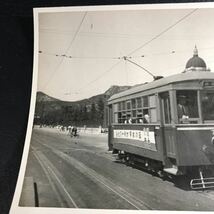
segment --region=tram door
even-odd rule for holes
[[[164,92],[159,94],[160,108],[160,116],[162,135],[162,141],[163,157],[165,157],[164,161],[165,165],[169,165],[169,161],[168,157],[174,157],[174,150],[173,133],[172,124],[171,126],[172,119],[170,103],[170,96],[169,92]]]
[[[165,92],[163,93],[160,94],[161,114],[161,125],[165,126],[166,125],[170,125],[171,123],[171,115],[170,100],[169,92]]]

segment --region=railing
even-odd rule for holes
[[[200,172],[199,170],[200,178],[196,179],[192,179],[190,182],[190,184],[191,188],[195,190],[204,189],[214,188],[214,177],[204,178],[201,170]]]

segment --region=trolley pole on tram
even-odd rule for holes
[[[124,56],[123,59],[139,67],[145,71],[146,72],[153,77],[154,80],[157,80],[162,78],[162,76],[155,76],[149,71],[145,68],[133,61],[128,58],[130,57]]]

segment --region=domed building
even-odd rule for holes
[[[198,56],[198,51],[196,45],[193,53],[193,57],[188,60],[186,64],[186,68],[185,68],[184,72],[197,71],[201,71],[210,72],[210,69],[208,69],[204,60]]]

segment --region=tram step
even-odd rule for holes
[[[178,171],[178,169],[174,167],[170,168],[164,168],[164,171],[170,174],[177,175]]]

